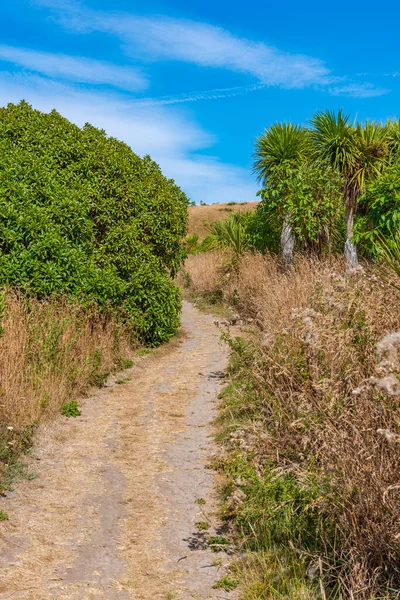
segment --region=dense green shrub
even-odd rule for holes
[[[366,190],[361,199],[362,214],[358,218],[356,222],[356,240],[368,253],[375,255],[379,252],[381,245],[382,238],[386,238],[390,242],[391,235],[398,232],[400,223],[400,163],[398,160],[388,167],[378,179],[367,186]]]
[[[271,213],[271,212],[264,210],[264,206],[260,203],[255,211],[249,214],[246,225],[246,232],[249,239],[250,246],[263,253],[267,251],[275,253],[279,253],[280,249],[280,237],[282,225],[282,219],[277,215]]]
[[[290,168],[280,170],[279,176],[269,178],[268,183],[260,193],[261,201],[253,219],[251,226],[255,234],[255,246],[262,251],[268,249],[277,252],[280,234],[285,218],[290,218],[290,223],[299,249],[321,253],[326,249],[331,250],[343,242],[342,237],[341,225],[344,220],[344,213],[341,195],[341,177],[328,165],[324,165],[310,161],[294,169]]]
[[[45,114],[33,109],[25,102],[0,109],[0,285],[9,285],[40,298],[53,294],[66,294],[86,303],[93,303],[123,319],[142,340],[156,345],[174,334],[179,321],[180,299],[177,289],[170,279],[177,272],[183,256],[181,241],[186,232],[188,199],[172,180],[167,179],[150,157],[140,158],[125,144],[86,124],[82,129],[72,124],[55,111]]]

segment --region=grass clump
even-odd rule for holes
[[[126,377],[122,379],[118,379],[114,382],[118,385],[122,385],[132,380],[131,379],[130,377]]]
[[[200,531],[207,531],[210,527],[210,523],[206,521],[200,521],[195,523],[196,528]]]
[[[133,367],[134,363],[132,359],[120,356],[118,356],[115,360],[115,370],[118,371],[129,369]]]
[[[0,487],[2,490],[13,491],[14,489],[14,483],[21,479],[32,480],[38,476],[35,473],[31,472],[27,464],[19,460],[16,455],[12,462],[5,468],[4,468],[0,474]]]
[[[231,576],[227,575],[218,580],[213,586],[212,585],[213,589],[223,589],[223,590],[228,592],[232,591],[237,588],[239,584],[238,580],[233,579]]]
[[[136,355],[140,357],[145,356],[152,353],[152,350],[148,348],[141,348],[136,351]]]
[[[211,549],[215,552],[218,552],[226,550],[229,545],[229,542],[225,537],[217,535],[218,536],[211,536],[208,540],[208,544]]]

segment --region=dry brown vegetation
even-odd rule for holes
[[[222,220],[227,220],[232,212],[256,210],[257,202],[244,202],[235,204],[223,203],[204,205],[197,205],[189,208],[189,212],[188,235],[198,234],[200,243],[208,234],[208,224]]]
[[[0,433],[0,458],[7,464],[18,451],[21,434],[37,423],[39,419],[53,415],[68,400],[84,391],[88,386],[101,384],[112,370],[125,367],[126,359],[132,351],[132,347],[119,328],[93,311],[88,311],[69,302],[60,300],[38,301],[25,299],[10,291],[4,294],[4,311],[1,323],[2,331],[0,338],[0,421],[2,429]]]
[[[285,584],[271,584],[271,571],[261,569],[245,590],[245,598],[350,598],[368,600],[375,598],[398,598],[400,585],[400,476],[398,466],[400,461],[399,358],[400,335],[388,335],[400,331],[399,292],[368,266],[361,272],[346,274],[343,263],[335,258],[325,263],[301,257],[290,271],[282,272],[279,261],[273,257],[249,254],[242,258],[238,274],[230,272],[227,256],[211,253],[188,257],[186,283],[191,282],[193,293],[224,300],[249,320],[254,331],[245,344],[231,338],[234,355],[234,378],[224,400],[223,416],[226,456],[225,472],[228,480],[229,498],[235,498],[238,488],[245,494],[236,503],[228,502],[229,519],[235,518],[249,547],[267,553],[272,548],[291,548],[296,558],[313,576],[307,587],[315,585],[313,593],[304,594],[304,580],[300,586],[298,572],[293,587],[287,587],[289,569],[285,561]]]

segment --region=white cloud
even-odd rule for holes
[[[333,76],[329,68],[320,59],[300,54],[288,53],[264,42],[258,42],[236,36],[222,28],[206,23],[162,16],[144,16],[87,9],[76,0],[34,0],[36,4],[52,9],[53,13],[61,24],[75,31],[85,33],[96,31],[107,33],[118,37],[128,55],[150,61],[172,60],[194,64],[205,67],[221,68],[251,76],[262,86],[277,86],[288,89],[295,88],[313,87],[326,90],[329,94],[365,98],[387,94],[386,90],[370,84],[359,84],[346,77]],[[189,102],[200,99],[209,99],[225,97],[220,89],[217,94],[203,92],[159,99],[161,104]],[[156,99],[150,99],[154,104]]]
[[[192,63],[205,67],[222,68],[250,75],[267,85],[279,85],[285,87],[300,87],[323,82],[330,73],[320,60],[305,56],[285,53],[274,47],[261,42],[255,42],[235,36],[221,28],[204,23],[163,17],[158,18],[148,17],[122,17],[109,15],[105,18],[97,14],[91,26],[119,35],[130,53],[135,54],[142,53],[152,60],[168,59]]]
[[[4,45],[0,45],[0,61],[6,61],[30,70],[49,76],[77,82],[93,84],[106,84],[126,90],[136,91],[145,89],[148,85],[148,80],[139,70],[124,66],[120,66],[101,61],[80,57],[36,51]]]
[[[367,98],[380,96],[389,93],[389,90],[372,85],[374,84],[364,83],[353,83],[349,83],[341,86],[334,87],[329,89],[329,93],[336,96],[343,96],[359,98]]]
[[[81,127],[86,121],[104,130],[109,134],[128,143],[136,153],[143,155],[149,153],[159,164],[166,175],[175,179],[177,183],[193,200],[209,202],[224,201],[242,201],[254,199],[257,187],[250,173],[236,166],[222,163],[217,159],[204,155],[204,149],[211,147],[216,141],[214,136],[203,130],[186,111],[173,107],[151,106],[137,106],[113,94],[83,91],[70,85],[49,81],[38,76],[26,75],[13,76],[9,74],[0,73],[0,105],[25,99],[38,109],[47,112],[55,108],[65,117]]]
[[[148,60],[174,60],[195,64],[206,67],[222,68],[253,76],[261,83],[289,88],[303,87],[311,85],[324,85],[331,81],[329,69],[318,59],[299,54],[286,53],[271,45],[238,37],[223,29],[206,23],[166,17],[146,17],[129,14],[108,13],[82,8],[76,3],[53,0],[36,0],[36,3],[56,10],[60,22],[65,26],[81,32],[102,31],[119,37],[129,55],[144,57]]]

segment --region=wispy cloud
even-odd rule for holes
[[[187,93],[172,95],[140,98],[132,101],[132,103],[138,106],[149,106],[166,105],[179,104],[191,102],[195,102],[201,100],[210,100],[222,98],[234,97],[244,95],[251,92],[265,88],[265,84],[261,83],[227,88],[220,88],[209,90],[189,92]]]
[[[312,87],[324,90],[333,95],[366,98],[385,94],[388,90],[369,84],[359,84],[348,77],[335,77],[329,68],[319,59],[301,54],[289,53],[262,41],[255,41],[236,36],[224,29],[207,23],[163,16],[146,16],[87,9],[76,0],[35,0],[36,4],[50,8],[64,26],[78,32],[86,33],[98,31],[117,36],[120,40],[125,51],[129,56],[147,61],[179,61],[209,68],[220,68],[251,76],[262,86],[277,86],[286,89]],[[217,90],[215,94],[204,92],[175,96],[158,100],[165,103],[189,102],[201,99],[210,99],[226,97],[223,90]],[[260,88],[250,86],[247,91]],[[148,103],[154,99],[147,99]]]
[[[202,22],[155,16],[147,17],[129,14],[108,13],[82,8],[77,3],[49,0],[35,0],[42,6],[58,10],[58,18],[64,26],[83,32],[101,31],[118,36],[129,55],[143,58],[149,61],[172,60],[190,63],[206,67],[222,68],[252,76],[265,85],[273,85],[289,88],[299,88],[311,85],[326,85],[330,80],[330,71],[319,59],[299,54],[287,53],[271,45],[235,36],[222,28]]]
[[[55,54],[4,45],[0,45],[0,61],[6,61],[32,71],[56,78],[77,82],[100,85],[104,84],[131,91],[140,91],[146,89],[148,85],[148,80],[139,69],[111,64],[106,62],[80,57],[61,54]]]
[[[329,75],[329,71],[320,60],[305,56],[285,53],[274,47],[261,42],[254,42],[244,38],[240,38],[221,28],[204,23],[163,17],[158,18],[140,17],[113,17],[104,19],[98,14],[96,21],[98,27],[120,36],[130,54],[142,55],[152,60],[173,60],[191,63],[205,67],[222,68],[250,75],[265,84],[286,87],[303,87],[307,85],[324,82]]]
[[[360,98],[368,98],[380,96],[389,93],[389,90],[367,83],[350,83],[343,85],[334,87],[329,89],[329,93],[336,96],[340,96]]]

